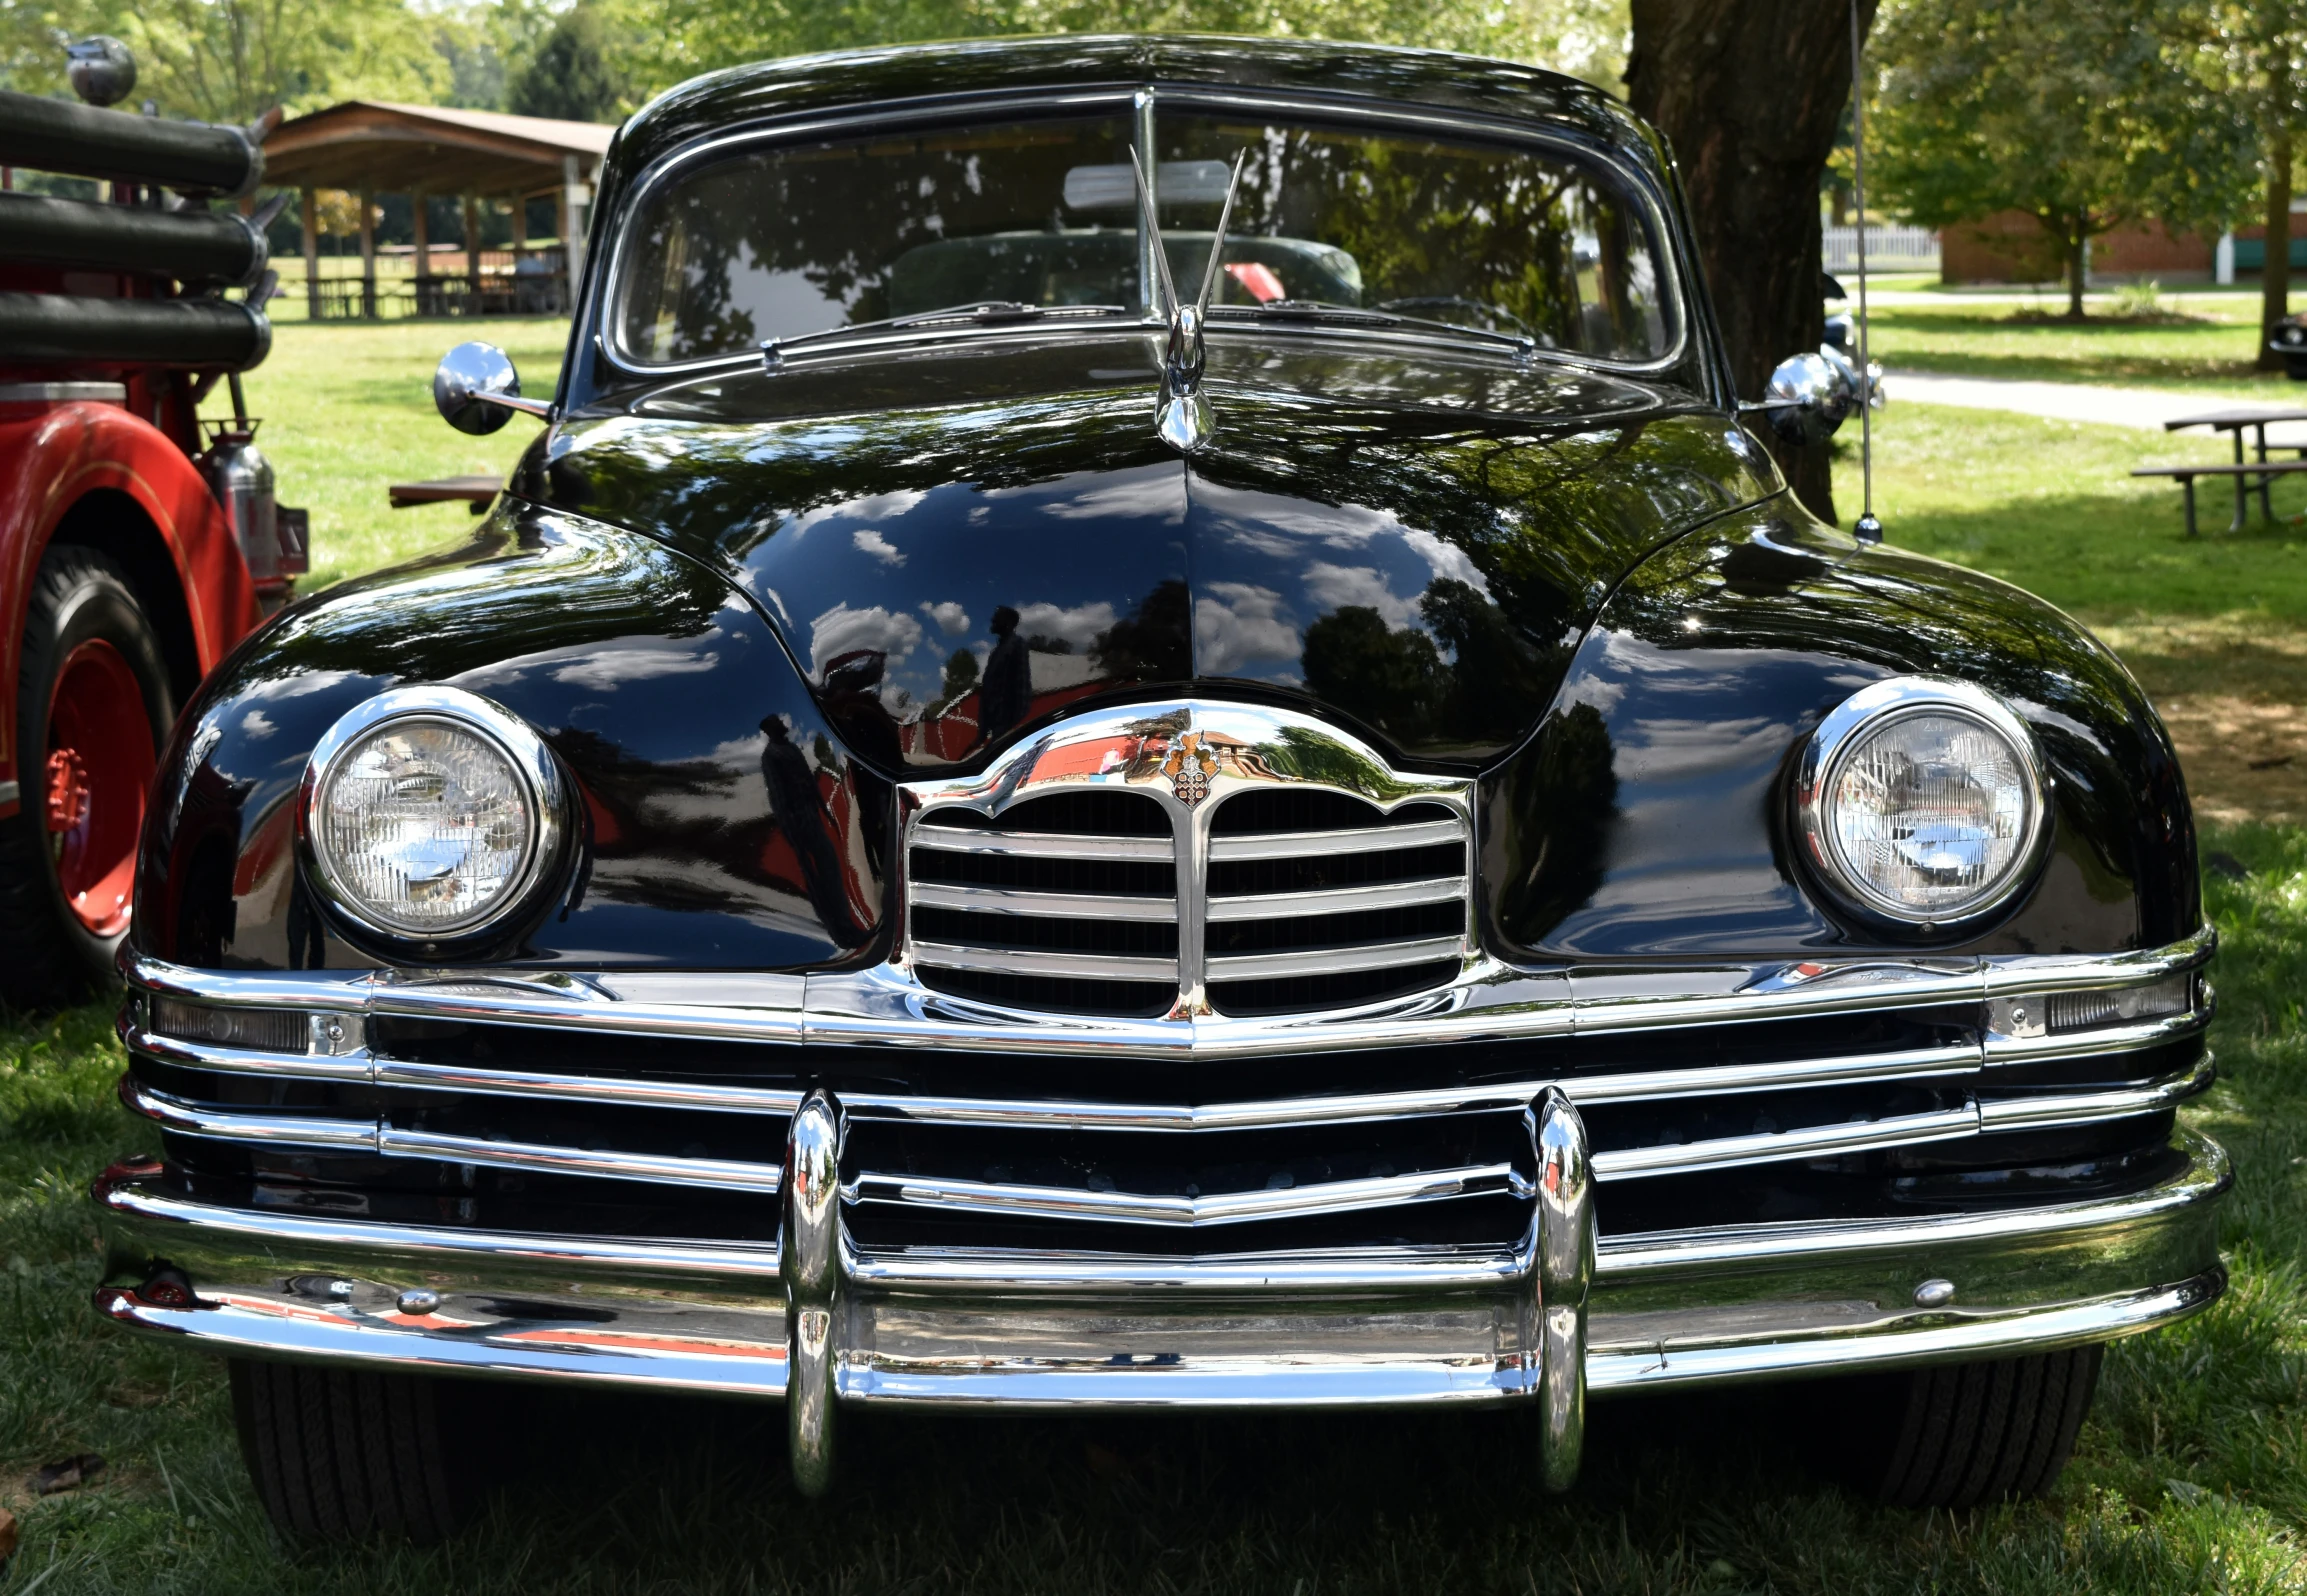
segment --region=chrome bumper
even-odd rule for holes
[[[1562,1485],[1576,1469],[1583,1395],[1973,1359],[2100,1341],[2173,1322],[2207,1305],[2224,1287],[2212,1210],[2231,1179],[2219,1147],[2182,1130],[2185,1170],[2144,1192],[2052,1207],[1899,1220],[1757,1225],[1613,1237],[1594,1246],[1575,1111],[1550,1118],[1544,1100],[1533,1120],[1545,1199],[1523,1245],[1494,1253],[1408,1249],[1181,1259],[959,1250],[860,1251],[841,1226],[827,1146],[812,1146],[810,1105],[795,1115],[783,1241],[768,1247],[496,1234],[209,1207],[164,1192],[155,1166],[123,1166],[98,1184],[110,1266],[97,1305],[115,1321],[239,1354],[390,1364],[455,1373],[587,1380],[756,1396],[790,1396],[798,1481],[822,1484],[837,1403],[1099,1407],[1394,1404],[1538,1399],[1547,1416],[1547,1477]]]

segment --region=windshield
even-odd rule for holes
[[[645,364],[671,364],[747,353],[765,341],[984,302],[1147,310],[1152,286],[1133,179],[1131,117],[1044,118],[776,145],[705,165],[651,192],[630,224],[613,316],[623,354]],[[1386,127],[1164,111],[1157,116],[1153,175],[1163,239],[1178,283],[1200,284],[1234,156],[1249,152],[1224,256],[1217,302],[1253,315],[1259,305],[1347,307],[1525,336],[1544,348],[1633,363],[1665,356],[1674,333],[1644,212],[1609,176],[1558,153],[1522,145],[1445,139]]]

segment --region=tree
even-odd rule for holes
[[[583,122],[619,122],[637,106],[636,86],[625,61],[631,54],[595,5],[581,3],[560,19],[530,62],[511,78],[507,86],[506,107],[516,114]]]
[[[1745,0],[1719,5],[1687,0],[1633,0],[1628,98],[1667,138],[1680,164],[1696,239],[1740,395],[1756,399],[1777,362],[1822,340],[1820,184],[1850,96],[1851,0]],[[1829,463],[1823,449],[1785,450],[1781,463],[1799,495],[1817,514],[1833,519]],[[1857,0],[1861,32],[1872,24],[1876,0]]]
[[[118,36],[135,52],[140,70],[135,100],[153,99],[163,115],[247,123],[275,104],[305,110],[355,95],[431,102],[446,86],[447,68],[423,27],[415,26],[402,0],[334,0],[324,7],[295,0],[42,0],[32,5],[0,0],[0,81],[27,92],[54,93],[64,90],[64,43],[97,32]]]
[[[2016,209],[2033,217],[2069,292],[2068,317],[2083,319],[2088,242],[2117,226],[2155,218],[2186,229],[2234,212],[2243,130],[2232,109],[2178,43],[2166,0],[1911,0],[1888,14],[1880,41],[1874,170],[1884,200],[1919,224],[1945,227]]]
[[[2289,283],[2290,207],[2298,146],[2307,129],[2307,0],[2194,0],[2182,13],[2182,42],[2241,132],[2243,174],[2262,198],[2266,240],[2261,329],[2255,363],[2263,370],[2281,369],[2282,359],[2268,348],[2268,333],[2288,312]]]

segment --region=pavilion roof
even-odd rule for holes
[[[273,186],[334,188],[389,193],[420,192],[516,197],[560,185],[566,157],[574,155],[590,181],[616,130],[615,126],[480,111],[351,100],[282,123],[265,142],[265,182]]]

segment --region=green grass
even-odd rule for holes
[[[464,535],[469,517],[460,504],[391,510],[385,491],[392,482],[461,475],[506,474],[537,432],[538,423],[517,415],[493,436],[472,437],[450,429],[431,408],[428,386],[438,357],[455,342],[478,338],[504,347],[520,369],[524,393],[551,396],[567,335],[566,322],[550,319],[509,319],[500,321],[296,324],[277,327],[273,352],[245,381],[251,410],[265,419],[258,442],[275,466],[282,501],[311,508],[314,570],[301,587],[309,593],[335,580],[403,560]],[[202,408],[210,417],[226,414],[228,407],[221,387]]]
[[[472,1531],[448,1548],[289,1553],[273,1543],[240,1471],[219,1366],[200,1354],[111,1331],[86,1305],[97,1267],[84,1183],[107,1159],[151,1144],[109,1090],[123,1062],[103,1005],[0,1026],[0,1500],[23,1519],[24,1544],[0,1594],[107,1592],[1129,1592],[1870,1593],[2277,1592],[2307,1586],[2307,925],[2307,827],[2243,820],[2205,832],[2252,873],[2205,884],[2221,934],[2220,1085],[2186,1115],[2234,1152],[2241,1183],[2222,1213],[2234,1290],[2198,1320],[2117,1346],[2075,1460],[2053,1500],[1948,1516],[1883,1511],[1845,1497],[1810,1466],[1803,1433],[1835,1422],[1781,1389],[1596,1406],[1583,1483],[1564,1501],[1537,1493],[1521,1415],[923,1420],[875,1414],[846,1426],[843,1485],[827,1503],[802,1505],[783,1479],[780,1410],[662,1398],[512,1398],[491,1455],[511,1480]],[[2306,699],[2307,641],[2307,534],[2291,527],[2185,541],[2173,491],[2125,477],[2132,464],[2217,450],[2218,443],[1907,405],[1882,419],[1879,502],[1893,540],[2020,580],[2117,638],[2156,694]],[[520,420],[492,440],[460,440],[429,415],[421,380],[456,329],[288,329],[263,379],[282,395],[268,439],[291,497],[333,507],[322,555],[339,572],[401,556],[462,531],[460,511],[387,512],[381,484],[400,476],[502,468],[529,436]],[[102,1484],[35,1502],[22,1483],[39,1462],[86,1449],[112,1460]],[[2196,789],[2255,814],[2266,805],[2204,750],[2188,752]],[[535,388],[545,385],[544,329],[509,325]],[[1857,508],[1854,460],[1838,473],[1846,518]]]
[[[2190,319],[2174,323],[2114,321],[2103,316],[2104,300],[2093,300],[2094,320],[2076,325],[2042,317],[2063,314],[2063,301],[2046,302],[2043,309],[2007,303],[1965,303],[1951,294],[1943,304],[1882,306],[1871,311],[1870,354],[1887,367],[1968,376],[2183,388],[2225,398],[2246,397],[2270,404],[2307,408],[2307,384],[2292,384],[2281,374],[2255,374],[2259,302],[2239,294],[2180,294],[2174,297]]]

